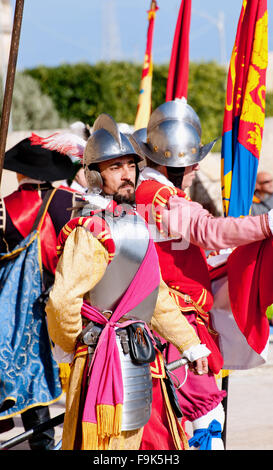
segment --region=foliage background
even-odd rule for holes
[[[93,65],[86,63],[79,63],[74,65],[64,64],[57,67],[48,67],[42,66],[17,73],[13,99],[13,130],[30,129],[47,129],[65,127],[70,123],[79,120],[92,125],[97,116],[102,112],[106,112],[113,116],[117,122],[124,122],[133,125],[136,113],[142,69],[142,65],[128,62],[100,62]],[[195,109],[200,118],[202,126],[202,142],[206,143],[217,137],[221,137],[225,99],[227,69],[214,62],[208,63],[191,63],[189,70],[188,103]],[[153,75],[152,108],[156,107],[165,101],[165,95],[168,72],[168,65],[154,65]],[[273,116],[273,93],[266,93],[266,116]],[[213,149],[219,151],[221,138]]]

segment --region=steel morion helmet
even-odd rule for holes
[[[200,162],[208,153],[212,148],[217,139],[205,145],[201,145],[201,124],[198,116],[191,106],[187,104],[186,100],[177,100],[165,102],[152,112],[146,131],[147,135],[146,141],[142,139],[145,134],[144,130],[136,131],[133,135],[136,145],[133,146],[140,149],[144,155],[157,164],[172,167],[183,168]]]
[[[85,172],[85,176],[90,189],[96,188],[100,190],[102,189],[102,179],[98,169],[98,164],[119,157],[132,155],[137,163],[144,159],[134,149],[127,136],[119,131],[118,126],[114,119],[109,115],[103,112],[96,120],[93,126],[91,135],[88,140],[84,151],[83,160],[83,164]]]

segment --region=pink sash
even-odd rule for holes
[[[123,389],[120,359],[115,336],[115,327],[120,326],[117,322],[125,315],[145,299],[160,284],[160,277],[157,253],[153,241],[150,240],[146,254],[142,263],[129,287],[109,320],[97,310],[84,301],[81,314],[85,317],[100,324],[105,325],[100,336],[90,368],[89,374],[91,374],[85,402],[82,421],[83,423],[83,448],[87,449],[97,448],[98,444],[93,441],[94,437],[94,433],[86,430],[86,423],[96,424],[96,434],[99,441],[111,436],[116,436],[120,435],[121,429],[121,410],[118,405],[122,406],[123,400]],[[108,414],[107,419],[100,417],[102,407],[104,415]],[[128,322],[122,323],[123,328],[133,321],[128,319]]]

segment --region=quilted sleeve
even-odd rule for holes
[[[49,333],[54,343],[60,346],[65,352],[72,353],[75,347],[77,338],[82,329],[81,309],[84,297],[101,278],[104,273],[108,263],[108,253],[104,246],[87,230],[83,227],[77,227],[68,236],[57,266],[54,284],[50,294],[46,309]]]

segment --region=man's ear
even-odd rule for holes
[[[93,170],[89,170],[87,166],[85,164],[84,169],[85,176],[88,186],[88,187],[90,190],[97,191],[101,192],[103,188],[103,180],[99,171]]]

